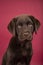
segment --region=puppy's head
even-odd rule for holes
[[[18,37],[18,39],[22,41],[27,39],[28,40],[32,40],[32,37],[34,32],[37,33],[37,31],[40,25],[40,23],[35,17],[26,15],[23,15],[19,16],[15,18],[12,19],[8,25],[8,29],[11,33],[17,37]]]

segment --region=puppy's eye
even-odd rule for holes
[[[33,30],[33,25],[28,25],[29,30],[32,32]]]
[[[25,24],[30,25],[31,25],[31,23],[29,21]]]
[[[17,24],[20,26],[23,26],[23,24],[21,23]]]
[[[21,25],[18,25],[19,30],[21,27]]]
[[[20,28],[24,25],[21,23],[20,23],[18,24],[18,28]]]
[[[28,25],[28,26],[31,30],[33,27],[32,25]]]

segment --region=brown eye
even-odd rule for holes
[[[32,32],[33,32],[33,25],[28,25],[29,30]]]
[[[25,23],[28,25],[29,23],[30,22]]]
[[[28,25],[28,27],[32,28],[34,26],[32,25]]]
[[[20,26],[23,26],[23,24],[21,23],[17,24]]]
[[[19,23],[18,26],[19,30],[23,25],[22,23]]]
[[[18,25],[19,30],[21,27],[21,25]]]
[[[27,21],[26,23],[27,25],[31,25],[30,21]]]

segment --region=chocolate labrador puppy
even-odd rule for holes
[[[2,65],[30,65],[30,63],[32,56],[33,53],[32,48],[32,43],[31,43],[33,38],[33,34],[34,32],[37,33],[37,31],[40,25],[40,23],[35,17],[26,15],[20,15],[22,16],[18,16],[12,19],[8,25],[8,27],[7,27],[9,31],[13,34],[13,36],[10,41],[9,44],[9,45],[5,54],[3,58]]]

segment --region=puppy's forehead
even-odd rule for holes
[[[17,22],[17,23],[21,22],[25,22],[30,21],[32,24],[32,20],[28,17],[30,16],[19,16]]]

